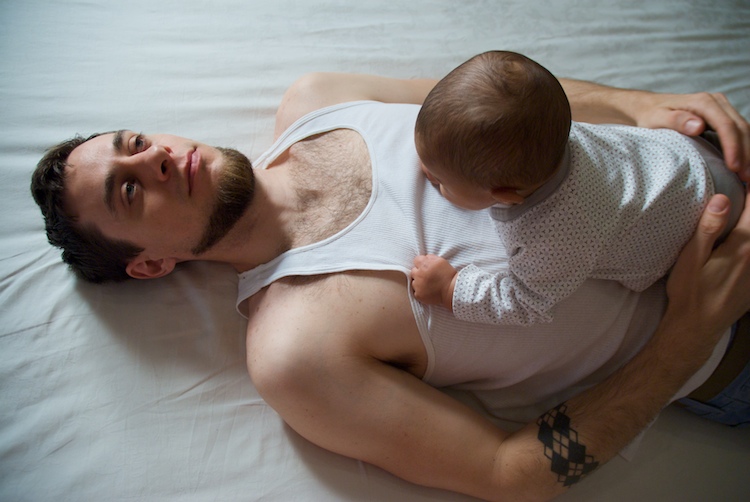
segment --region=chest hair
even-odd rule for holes
[[[320,241],[342,230],[357,218],[367,206],[372,190],[372,175],[370,159],[366,144],[358,133],[344,128],[311,137],[296,144],[290,150],[290,156],[294,160],[292,176],[298,203],[298,215],[293,225],[294,242],[292,247],[298,247]]]

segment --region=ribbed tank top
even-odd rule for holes
[[[590,280],[555,308],[554,322],[530,327],[474,324],[459,321],[442,307],[422,305],[413,298],[408,279],[414,256],[430,252],[446,258],[458,269],[471,263],[491,272],[507,268],[507,256],[487,211],[466,211],[449,204],[421,173],[413,139],[414,125],[419,108],[415,105],[362,102],[346,103],[315,111],[299,119],[255,162],[256,168],[265,168],[293,144],[305,138],[336,129],[350,129],[360,134],[367,146],[372,168],[372,193],[366,208],[347,228],[319,242],[288,251],[273,260],[239,275],[238,304],[282,277],[325,274],[351,270],[402,271],[414,315],[429,360],[423,380],[436,387],[448,386],[471,390],[489,412],[510,420],[528,420],[604,378],[633,356],[649,338],[664,309],[665,297],[661,281],[642,293],[633,292],[612,281]],[[692,389],[701,383],[714,368],[715,362],[685,387]]]

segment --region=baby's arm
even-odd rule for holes
[[[441,305],[452,311],[452,301],[457,271],[448,261],[435,255],[420,255],[415,258],[411,273],[415,299],[423,303],[428,304]]]
[[[504,324],[527,325],[539,322],[550,322],[551,316],[546,312],[553,303],[550,299],[528,288],[519,278],[508,272],[495,274],[484,271],[473,265],[463,268],[460,273],[446,259],[429,254],[417,256],[414,260],[414,266],[411,271],[412,286],[415,298],[425,304],[442,306],[454,313],[459,319],[488,324]],[[458,281],[460,283],[459,294],[454,297]],[[570,291],[574,290],[575,286],[569,285]]]
[[[526,325],[549,322],[553,319],[550,312],[553,305],[560,300],[542,289],[533,289],[520,278],[509,270],[497,273],[488,272],[471,264],[461,269],[454,279],[453,313],[459,320],[487,324]],[[573,285],[568,285],[568,293],[575,289]]]

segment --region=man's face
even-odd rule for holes
[[[92,138],[71,152],[66,170],[65,209],[83,225],[93,225],[110,238],[126,240],[144,248],[142,256],[149,260],[170,257],[178,262],[194,258],[207,252],[226,234],[241,216],[252,199],[254,180],[249,161],[239,152],[211,147],[191,140],[169,135],[142,135],[127,130]]]

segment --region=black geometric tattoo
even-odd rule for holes
[[[585,445],[579,443],[577,432],[570,427],[570,418],[565,414],[567,407],[563,404],[546,413],[538,419],[537,424],[540,428],[538,438],[545,446],[545,456],[551,460],[551,471],[558,475],[558,481],[567,487],[576,483],[599,466],[599,462],[593,460],[593,456],[587,455]]]

